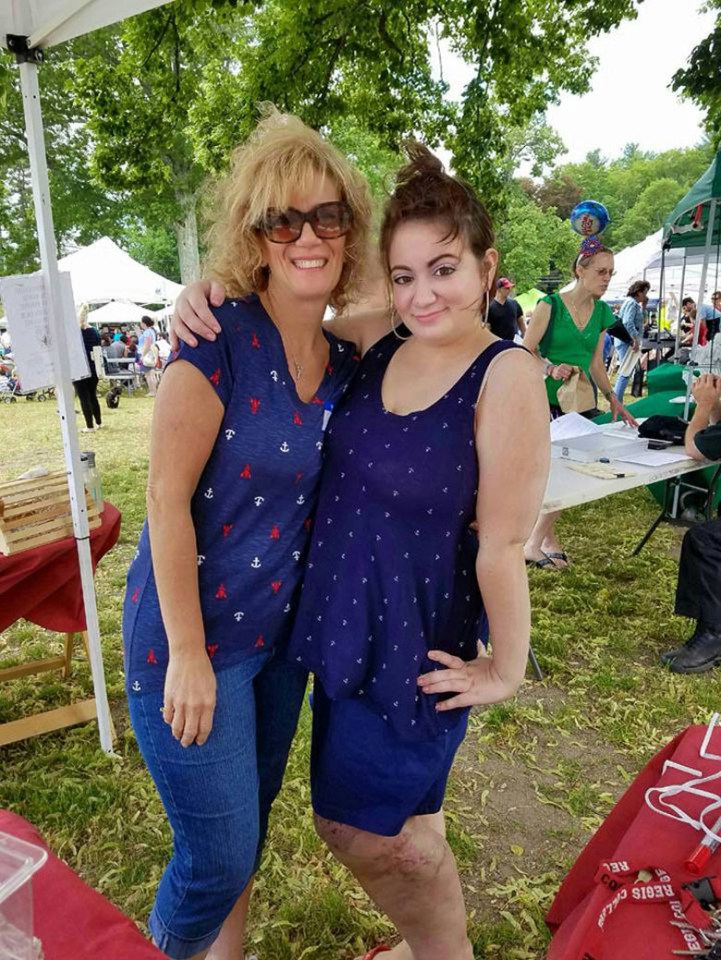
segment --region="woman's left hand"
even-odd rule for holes
[[[638,423],[633,416],[623,405],[613,393],[611,394],[610,405],[613,423],[620,416],[624,423],[634,428],[638,428]]]
[[[448,669],[433,671],[421,675],[417,682],[419,688],[425,695],[436,694],[454,693],[458,695],[440,702],[435,706],[438,712],[474,705],[497,703],[508,699],[515,693],[523,678],[521,675],[516,681],[503,679],[495,670],[493,658],[482,653],[477,659],[467,662],[457,657],[440,650],[433,650],[428,653],[428,658],[443,665]]]

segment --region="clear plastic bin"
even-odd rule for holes
[[[34,938],[33,927],[32,876],[47,860],[47,851],[35,845],[0,832],[0,959],[5,960],[42,960],[42,948],[38,940]]]

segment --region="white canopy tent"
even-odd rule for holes
[[[659,230],[639,243],[621,251],[615,255],[615,276],[604,297],[607,301],[623,300],[631,283],[636,280],[646,279],[651,285],[650,298],[655,299],[662,294],[668,308],[679,308],[682,297],[688,294],[699,300],[702,267],[706,248],[696,249],[686,257],[684,270],[684,252],[680,250],[668,251],[665,256],[663,290],[660,289],[662,261],[662,239],[663,231]],[[715,275],[709,270],[708,281],[714,290]],[[718,279],[721,285],[721,264]],[[704,294],[711,292],[708,286]]]
[[[87,322],[96,327],[123,324],[138,326],[142,318],[148,316],[157,322],[159,314],[139,306],[133,302],[125,300],[114,300],[97,309],[90,311],[87,315]]]
[[[74,534],[77,546],[85,612],[91,665],[101,746],[107,753],[112,751],[111,727],[103,664],[89,540],[89,531],[75,417],[68,348],[60,311],[62,303],[56,245],[54,234],[37,69],[43,58],[43,49],[161,5],[168,0],[87,0],[0,0],[0,44],[15,54],[20,74],[37,229],[43,275],[46,285],[51,337],[51,347],[66,466],[68,471]]]
[[[158,274],[136,261],[108,237],[104,237],[58,261],[59,270],[70,272],[76,305],[119,300],[131,301],[137,304],[173,303],[183,287]]]

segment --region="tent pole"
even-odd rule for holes
[[[674,356],[674,361],[678,363],[677,359],[680,345],[681,329],[681,320],[683,313],[682,303],[684,298],[684,288],[686,271],[687,255],[687,248],[684,248],[680,286],[679,304],[678,309],[676,342]]]
[[[700,309],[703,304],[708,267],[709,252],[714,234],[717,202],[716,198],[711,198],[710,205],[705,249],[701,275],[699,293],[697,303],[697,317],[694,326],[694,332],[692,348],[692,357],[698,342],[700,327]],[[687,384],[686,396],[684,408],[684,419],[688,419],[693,381],[693,373]]]
[[[68,471],[73,530],[77,548],[88,637],[88,643],[101,746],[106,753],[112,753],[112,740],[96,603],[87,514],[74,409],[74,394],[71,380],[67,341],[62,316],[62,301],[50,197],[47,165],[38,80],[38,65],[27,60],[19,64],[39,247],[47,295],[51,348],[66,467]]]

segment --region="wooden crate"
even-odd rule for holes
[[[73,535],[73,527],[67,474],[62,470],[43,477],[9,482],[0,484],[0,554],[11,555]],[[101,526],[100,512],[90,495],[86,490],[86,504],[90,530]]]

